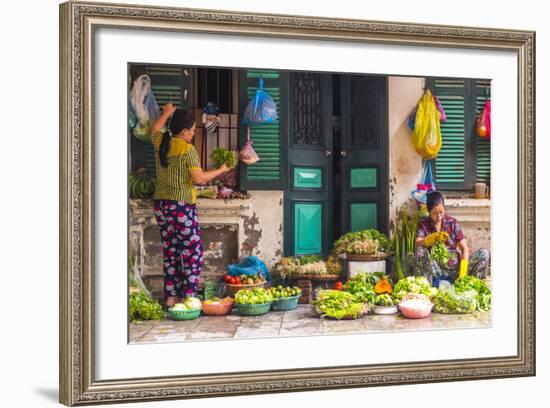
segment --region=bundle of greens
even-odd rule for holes
[[[359,273],[345,283],[343,287],[343,290],[353,295],[357,300],[361,302],[370,304],[374,304],[376,296],[374,288],[375,284],[379,280],[379,276],[369,273]]]
[[[397,299],[393,298],[391,295],[387,294],[383,294],[382,295],[378,295],[375,299],[374,304],[378,306],[391,306],[398,303]]]
[[[322,261],[322,257],[317,255],[306,255],[304,256],[299,256],[298,259],[300,265],[304,265],[314,263],[318,263],[316,262]]]
[[[236,163],[236,155],[235,153],[224,148],[219,147],[214,149],[211,155],[211,158],[217,168],[221,167],[225,163],[230,168],[235,167]]]
[[[131,322],[146,320],[160,320],[165,318],[165,314],[160,304],[156,301],[150,298],[143,292],[134,292],[130,294],[129,307],[129,318]]]
[[[336,290],[319,290],[316,298],[312,303],[316,308],[321,317],[327,317],[337,319],[350,318],[357,319],[363,312],[363,304],[353,295],[347,292]]]
[[[473,313],[477,308],[478,303],[476,299],[476,292],[472,290],[463,292],[457,292],[456,290],[448,289],[439,289],[433,300],[434,302],[434,310],[439,313],[455,313],[460,314]]]
[[[325,275],[328,273],[326,264],[320,256],[312,255],[311,256],[291,257],[284,257],[275,265],[274,270],[275,274],[284,279],[306,275]]]
[[[455,254],[449,254],[448,250],[445,243],[439,240],[432,248],[430,252],[430,258],[429,256],[430,261],[436,261],[439,265],[443,267],[447,267],[450,258],[455,256]]]
[[[339,275],[342,273],[342,264],[340,260],[336,255],[332,254],[327,258],[326,263],[327,272],[328,274]]]
[[[474,276],[467,275],[463,277],[456,280],[454,286],[456,292],[460,292],[475,291],[476,293],[477,306],[477,310],[484,311],[489,311],[491,308],[491,292],[486,283],[482,280]]]
[[[365,230],[347,233],[334,242],[334,254],[351,253],[369,255],[373,255],[386,254],[390,249],[390,243],[386,235],[375,229],[369,229]]]
[[[430,283],[425,277],[419,276],[414,277],[410,276],[409,277],[399,280],[394,287],[393,297],[400,300],[410,293],[417,294],[423,294],[429,297],[431,297],[433,294],[432,288]]]

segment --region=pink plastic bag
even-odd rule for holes
[[[239,153],[239,159],[244,163],[249,165],[255,163],[261,159],[259,157],[255,151],[252,146],[252,142],[250,139],[250,127],[247,127],[247,140],[242,148]]]
[[[490,100],[486,100],[483,110],[479,114],[477,118],[476,125],[476,131],[479,137],[486,137],[490,139],[491,135],[491,107]]]

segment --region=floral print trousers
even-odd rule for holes
[[[460,261],[452,268],[441,267],[436,261],[429,261],[430,254],[428,249],[423,246],[417,246],[415,253],[415,263],[417,274],[425,277],[431,282],[443,279],[453,282],[458,277]],[[489,251],[482,248],[470,255],[468,265],[468,275],[472,275],[482,279],[487,279],[489,259]]]
[[[154,211],[160,230],[161,239],[163,244],[164,292],[165,297],[193,297],[197,295],[201,267],[204,262],[203,255],[203,245],[196,206],[181,201],[167,200],[154,200]]]

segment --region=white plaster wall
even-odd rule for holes
[[[415,188],[422,174],[422,159],[414,150],[411,137],[411,131],[407,126],[407,118],[422,96],[425,82],[423,78],[401,77],[388,77],[389,121],[388,125],[389,135],[389,155],[390,159],[389,180],[389,219],[390,231],[393,232],[394,224],[398,211],[405,202],[414,207],[414,203],[410,196],[411,191]]]
[[[251,206],[250,212],[257,215],[259,222],[254,228],[262,231],[257,246],[253,251],[253,255],[258,256],[270,270],[279,260],[283,255],[283,214],[284,206],[283,191],[249,191]]]

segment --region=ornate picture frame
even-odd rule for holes
[[[60,270],[60,402],[69,406],[95,403],[126,402],[328,389],[528,376],[535,375],[535,70],[535,32],[526,31],[355,20],[127,5],[111,5],[75,2],[60,5]],[[95,316],[95,197],[97,186],[95,180],[95,128],[94,59],[96,30],[106,28],[119,30],[132,29],[147,32],[187,32],[252,37],[335,41],[407,46],[419,46],[513,52],[517,57],[517,121],[518,201],[517,292],[517,354],[478,358],[379,364],[185,375],[180,376],[104,379],[96,379]]]

